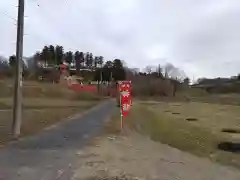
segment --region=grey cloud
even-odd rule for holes
[[[179,40],[175,45],[175,49],[176,57],[182,60],[187,59],[191,59],[192,63],[199,67],[202,75],[203,73],[208,76],[228,76],[232,74],[236,74],[240,71],[235,67],[239,67],[238,47],[240,46],[240,36],[239,32],[240,28],[238,21],[240,7],[239,4],[227,9],[225,7],[224,12],[219,12],[215,14],[215,16],[205,19],[191,31],[182,36]]]
[[[240,47],[240,26],[238,22],[240,9],[240,2],[237,0],[203,0],[199,1],[187,0],[123,0],[119,1],[105,0],[50,0],[31,0],[26,2],[26,14],[25,33],[29,35],[24,36],[24,56],[32,55],[32,54],[46,44],[61,44],[68,50],[75,50],[90,51],[97,55],[103,55],[106,59],[121,58],[125,60],[129,66],[142,68],[148,65],[171,63],[177,67],[184,70],[188,76],[192,77],[211,76],[230,76],[238,73],[240,64],[238,58],[238,47]],[[1,32],[0,37],[2,42],[0,45],[0,55],[11,55],[15,50],[16,27],[11,19],[4,16],[0,16],[0,23],[4,24],[4,28],[0,27]],[[0,1],[0,14],[3,10],[15,18],[16,16],[16,0]]]

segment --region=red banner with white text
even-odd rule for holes
[[[120,81],[118,82],[119,86],[120,100],[121,114],[124,118],[125,117],[129,114],[130,109],[132,105],[132,86],[131,81]]]

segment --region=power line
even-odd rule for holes
[[[15,22],[17,22],[17,20],[5,12],[2,12],[2,14],[3,14],[7,17],[11,19]]]
[[[14,21],[15,22],[14,25],[17,26],[17,22],[18,20],[10,15],[10,14],[4,11],[1,11],[1,15],[2,14],[6,17]],[[24,33],[24,36],[29,35],[33,36],[31,35],[33,34],[26,33]],[[25,14],[24,18],[26,18],[30,16],[26,16]],[[13,7],[19,7],[17,6],[19,5],[15,6]],[[39,38],[39,37],[40,36],[36,37]],[[36,34],[36,36],[37,36],[37,35]]]
[[[6,12],[2,11],[1,13],[6,17],[14,21],[16,23],[13,25],[17,26],[17,19],[13,17],[9,14]],[[31,1],[37,3],[37,6],[42,8],[43,9],[44,9],[43,6],[41,6],[39,2],[37,1],[39,0],[33,0]],[[57,30],[62,32],[62,34],[66,35],[66,32],[61,31],[63,30]],[[73,41],[74,42],[75,42],[71,37],[72,36],[68,36],[70,37],[69,39]],[[67,3],[69,1],[65,0],[62,0],[62,1]],[[32,36],[32,34],[26,33],[28,34],[24,34],[24,35],[28,35]],[[19,5],[15,5],[17,6],[13,6],[15,7],[19,7]],[[24,16],[24,18],[28,17],[29,16]],[[38,37],[39,39],[39,36]]]
[[[6,17],[14,21],[15,22],[14,25],[17,26],[17,19],[9,14],[9,13],[6,12],[1,10],[0,13],[4,15]],[[31,33],[24,33],[24,36],[34,36],[38,39],[42,39],[43,38],[38,35],[36,34],[38,33],[33,33],[35,34]],[[30,16],[26,16],[25,14],[24,18],[28,18]],[[15,6],[13,7],[17,7],[19,6]],[[16,42],[12,42],[15,43],[16,45]],[[26,32],[26,28],[25,31]]]

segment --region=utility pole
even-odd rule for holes
[[[100,91],[100,95],[102,95],[102,84],[103,76],[102,65],[101,65],[100,78],[100,87],[99,85],[100,89],[99,87]]]
[[[112,81],[113,76],[113,72],[111,70],[110,75],[110,81]]]
[[[16,66],[15,73],[16,73],[14,89],[13,111],[13,115],[12,132],[14,138],[18,138],[18,137],[20,134],[21,125],[22,117],[22,89],[23,83],[22,79],[23,65],[22,63],[23,59],[23,45],[24,25],[24,1],[26,0],[18,0],[18,14],[17,29],[17,33],[16,52]]]
[[[160,63],[158,66],[158,77],[160,77],[161,70]]]
[[[108,88],[110,84],[111,84],[112,80],[112,71],[111,69],[110,74],[109,80],[107,84],[108,84]]]

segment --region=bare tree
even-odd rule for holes
[[[127,79],[131,79],[135,76],[133,75],[136,75],[134,70],[130,68],[126,67],[124,67],[126,74]]]
[[[164,65],[163,69],[164,73],[164,77],[167,78],[169,77],[171,72],[174,68],[174,66],[172,64],[168,63],[165,65]]]
[[[140,69],[138,68],[132,68],[130,69],[133,74],[135,75],[139,73],[140,71]]]
[[[180,68],[178,68],[173,65],[174,64],[168,63],[163,67],[163,71],[165,78],[170,78],[180,81],[182,81],[187,77],[184,71],[179,69]]]
[[[158,77],[163,77],[161,65],[160,67],[160,63],[156,69],[156,71],[158,75]]]
[[[153,70],[153,66],[148,65],[148,66],[145,67],[145,70],[147,74],[151,74]]]
[[[183,81],[184,84],[188,86],[190,82],[190,80],[187,76]]]

